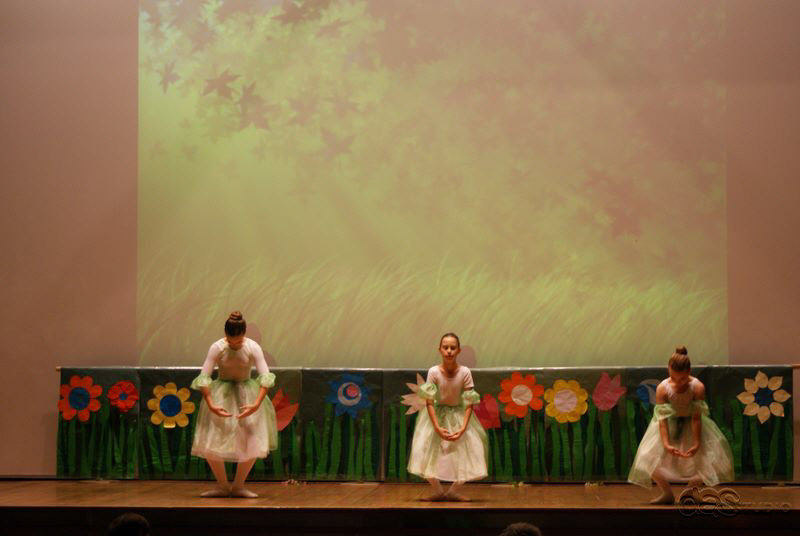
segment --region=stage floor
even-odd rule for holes
[[[525,521],[540,525],[545,535],[664,534],[796,534],[800,526],[800,486],[732,486],[733,495],[706,494],[707,505],[652,506],[647,503],[653,492],[630,485],[533,484],[520,486],[483,484],[467,484],[461,492],[473,499],[470,503],[432,503],[419,500],[430,492],[427,485],[379,483],[283,483],[253,482],[248,486],[261,496],[256,499],[201,499],[197,493],[210,487],[210,482],[166,481],[110,481],[0,480],[0,507],[8,534],[104,534],[104,528],[119,512],[136,511],[151,520],[154,535],[207,534],[346,534],[352,536],[362,534],[497,534],[510,522]]]

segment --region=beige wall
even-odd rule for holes
[[[2,279],[0,333],[5,342],[0,359],[7,373],[0,394],[0,430],[6,432],[0,447],[0,475],[53,475],[58,381],[54,366],[135,364],[137,117],[137,1],[4,0],[0,5],[0,48],[2,125],[0,198]],[[728,14],[730,44],[725,58],[730,76],[728,142],[729,345],[732,364],[798,361],[800,305],[800,210],[800,162],[795,155],[800,142],[800,75],[796,67],[800,46],[795,26],[800,17],[800,3],[791,0],[771,1],[730,0]]]
[[[134,364],[135,356],[137,120],[137,1],[5,0],[0,3],[0,101],[2,121],[0,200],[2,285],[0,315],[0,358],[5,375],[0,395],[1,414],[0,474],[53,475],[58,377],[53,368],[58,364]]]

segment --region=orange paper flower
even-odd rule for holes
[[[99,410],[101,405],[97,397],[101,395],[104,389],[99,385],[93,385],[93,380],[91,376],[80,377],[74,374],[70,379],[69,384],[61,385],[60,392],[62,398],[59,400],[58,408],[61,412],[62,416],[65,420],[70,420],[77,415],[80,422],[87,422],[90,416],[90,412],[95,412]]]
[[[501,381],[502,392],[498,395],[498,399],[505,404],[505,413],[511,415],[521,418],[525,417],[529,408],[536,410],[541,410],[543,406],[543,402],[541,397],[544,392],[544,386],[537,384],[534,374],[529,374],[523,377],[521,373],[515,371],[510,377]]]

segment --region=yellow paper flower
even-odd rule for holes
[[[737,395],[738,400],[745,405],[743,413],[749,416],[757,416],[762,425],[772,415],[784,417],[784,409],[782,403],[788,400],[791,396],[787,391],[780,389],[782,382],[782,376],[776,376],[769,378],[762,371],[758,371],[754,379],[744,378],[745,391]]]
[[[588,407],[587,401],[588,395],[587,391],[581,387],[577,381],[573,380],[565,381],[561,379],[555,381],[553,387],[546,390],[544,394],[544,399],[548,403],[545,410],[547,415],[554,418],[560,423],[573,422],[577,422],[583,414],[587,411]]]
[[[157,426],[163,424],[164,428],[173,428],[177,425],[184,428],[189,422],[187,415],[195,412],[195,403],[188,401],[191,392],[186,388],[181,388],[179,391],[175,383],[169,382],[163,386],[159,385],[153,388],[153,392],[156,397],[148,400],[148,408],[153,411],[151,418],[151,422]]]

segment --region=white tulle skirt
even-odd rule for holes
[[[487,476],[487,465],[488,439],[484,429],[473,413],[464,434],[456,441],[444,441],[436,432],[426,409],[422,409],[417,418],[408,465],[408,471],[424,478],[433,478],[450,482],[462,482],[481,479]],[[435,405],[435,411],[440,427],[451,432],[457,432],[463,424],[466,410],[464,406],[443,406]]]
[[[629,482],[645,487],[651,487],[651,475],[655,470],[660,468],[670,482],[685,482],[696,477],[701,478],[706,486],[712,486],[734,479],[734,475],[731,449],[725,437],[714,422],[706,415],[701,415],[701,436],[700,447],[694,456],[686,458],[666,453],[662,443],[659,427],[659,420],[655,414],[641,441],[628,477]],[[672,416],[666,418],[670,445],[686,452],[694,443],[691,417],[678,417]]]
[[[254,403],[260,391],[260,384],[253,379],[240,382],[215,380],[208,386],[214,404],[231,413],[232,417],[221,417],[211,412],[205,402],[201,402],[196,422],[191,453],[196,456],[234,462],[266,457],[270,451],[278,447],[276,414],[269,397],[265,397],[259,409],[251,415],[242,419],[237,418],[241,406]]]

